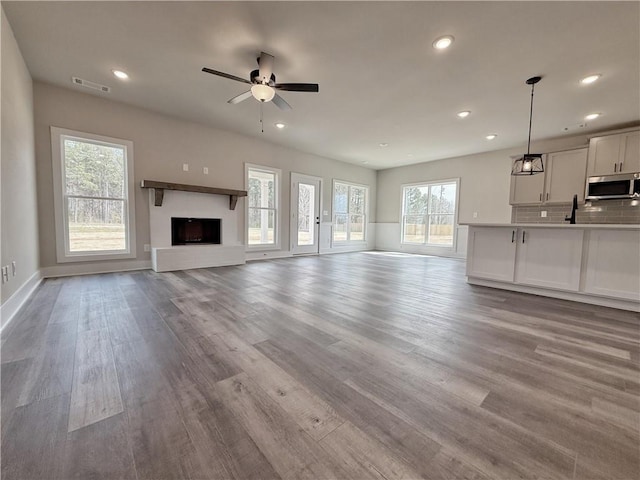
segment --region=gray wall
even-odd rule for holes
[[[244,162],[282,169],[282,252],[289,252],[289,193],[290,171],[323,177],[323,210],[330,210],[332,178],[370,185],[370,222],[375,222],[376,174],[373,170],[304,153],[260,140],[163,115],[95,96],[35,81],[34,86],[36,151],[38,177],[41,267],[56,266],[50,132],[50,125],[133,141],[134,151],[135,180],[137,184],[144,179],[236,189],[244,189]],[[150,254],[143,251],[143,245],[149,243],[149,207],[147,191],[136,187],[136,225],[138,261],[150,260]],[[240,217],[239,228],[244,229],[244,205],[242,200],[237,207]],[[190,172],[183,172],[182,163],[190,163]],[[205,166],[209,168],[209,175],[204,175],[201,170]],[[322,222],[331,222],[331,217],[327,215]],[[103,269],[110,269],[108,262]]]
[[[38,230],[36,188],[36,169],[34,151],[33,84],[9,24],[2,9],[1,14],[1,158],[0,165],[1,187],[1,265],[9,265],[15,260],[17,267],[16,276],[10,276],[10,281],[1,286],[1,300],[3,304],[38,271]]]

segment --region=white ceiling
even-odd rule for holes
[[[2,2],[33,78],[85,92],[91,92],[71,84],[72,75],[113,87],[108,98],[256,137],[318,155],[377,168],[383,168],[517,146],[526,145],[530,91],[524,80],[537,74],[545,78],[536,86],[533,139],[564,136],[563,127],[579,125],[587,113],[602,112],[602,116],[579,131],[593,131],[640,121],[640,3],[634,2],[142,2]],[[318,82],[320,93],[281,92],[294,109],[284,113],[271,104],[264,105],[265,133],[259,133],[259,104],[254,98],[233,106],[225,101],[246,90],[246,85],[200,72],[203,65],[248,79],[260,50],[275,55],[274,71],[279,82]],[[455,42],[446,52],[432,49],[434,38],[446,34],[455,35]],[[602,73],[602,79],[589,87],[578,84],[581,78],[592,73]],[[128,72],[131,78],[123,83],[110,73],[116,67]],[[473,113],[462,121],[455,114],[468,109]],[[288,127],[277,131],[274,122],[284,122]],[[499,135],[493,142],[484,138],[491,132]]]

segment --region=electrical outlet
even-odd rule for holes
[[[547,216],[547,211],[541,211],[541,216],[542,218],[546,218]]]
[[[183,165],[183,171],[188,172],[189,170],[189,164],[185,163]]]
[[[326,210],[324,210],[323,213],[324,216],[328,216],[329,214],[330,213]]]
[[[1,269],[2,279],[2,283],[5,283],[9,281],[8,268],[8,266],[3,266]]]
[[[150,252],[151,249],[150,244],[144,244],[144,251],[146,252]]]
[[[17,269],[16,266],[16,261],[12,261],[11,265],[12,269],[12,276],[16,276]]]
[[[208,167],[203,167],[203,174],[208,175],[209,171]]]

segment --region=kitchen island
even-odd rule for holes
[[[469,223],[466,276],[468,283],[612,307],[640,312],[640,225],[612,224],[489,224]]]

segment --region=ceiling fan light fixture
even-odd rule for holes
[[[268,85],[262,84],[254,84],[251,88],[251,92],[254,98],[262,102],[267,102],[271,101],[274,97],[276,92],[273,88]]]
[[[282,129],[285,128],[285,124],[283,123],[275,123],[275,125],[278,129]]]
[[[460,118],[465,118],[471,114],[471,111],[462,111],[455,114]]]
[[[511,175],[532,175],[544,172],[543,154],[531,154],[530,151],[531,131],[532,127],[533,100],[535,84],[541,80],[542,76],[536,76],[527,79],[525,83],[531,86],[531,96],[528,138],[527,153],[521,157],[514,160],[512,167]]]

